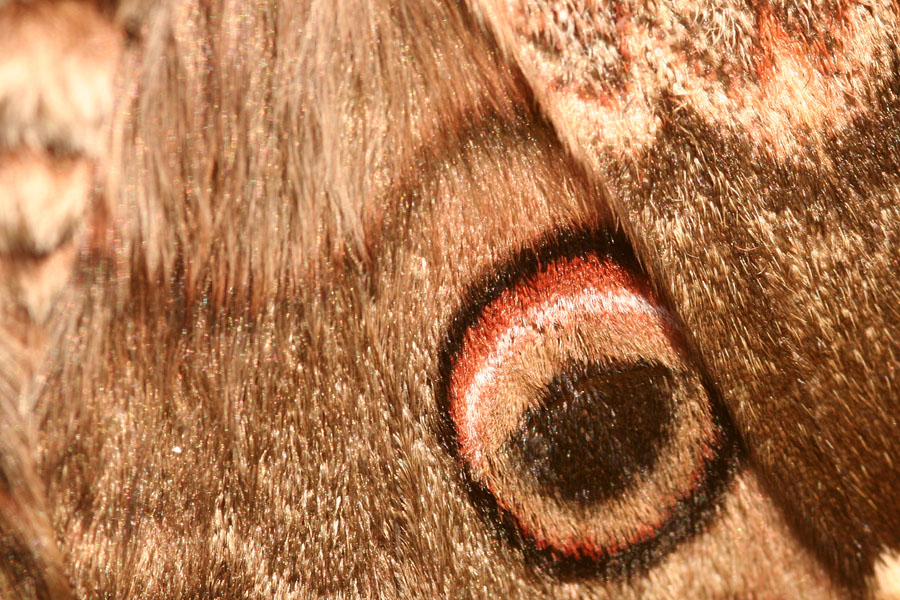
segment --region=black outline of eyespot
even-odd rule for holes
[[[536,570],[564,579],[595,577],[611,580],[625,578],[645,571],[655,565],[678,545],[705,528],[733,478],[742,453],[737,433],[727,412],[703,373],[701,379],[709,397],[718,443],[712,447],[713,455],[700,469],[704,473],[696,490],[687,498],[673,505],[673,515],[659,527],[655,536],[600,559],[566,556],[551,548],[539,548],[533,540],[521,532],[514,515],[499,506],[492,492],[474,478],[468,465],[460,455],[456,427],[450,414],[449,383],[453,367],[466,331],[477,323],[485,307],[498,298],[503,291],[535,275],[556,260],[596,255],[609,257],[628,270],[646,276],[623,233],[609,230],[593,231],[582,228],[570,228],[551,232],[534,247],[522,250],[468,287],[461,307],[451,319],[439,356],[436,395],[438,405],[440,442],[461,467],[461,474],[471,501],[496,536],[514,548],[521,550],[527,564]]]

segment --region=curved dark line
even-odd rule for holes
[[[563,579],[580,579],[586,577],[609,579],[625,578],[646,571],[683,541],[703,530],[731,481],[739,463],[741,453],[739,441],[729,415],[702,373],[700,375],[709,398],[717,443],[711,448],[712,454],[699,470],[704,474],[698,487],[687,497],[674,504],[671,517],[661,525],[654,536],[601,559],[565,556],[558,551],[539,547],[520,531],[514,515],[500,507],[492,493],[474,478],[468,466],[460,455],[456,429],[450,414],[449,380],[467,329],[476,324],[485,307],[498,298],[503,291],[531,277],[557,259],[582,257],[592,254],[608,257],[632,272],[644,274],[623,232],[606,230],[596,231],[575,227],[552,232],[531,247],[522,250],[495,270],[483,275],[468,287],[460,308],[451,319],[439,356],[438,380],[435,389],[438,408],[438,437],[441,444],[460,466],[462,481],[471,501],[498,539],[522,551],[525,561],[532,569]]]

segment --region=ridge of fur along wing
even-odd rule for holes
[[[900,598],[900,424],[900,393],[900,10],[895,0],[371,0],[0,0],[0,598],[879,598]],[[649,430],[615,423],[615,411],[641,422],[642,410],[610,401],[607,413],[595,411],[601,384],[630,393],[678,390],[654,401]],[[535,457],[562,456],[585,431],[650,456],[629,461],[578,447],[565,479]],[[591,456],[617,477],[597,491],[578,479],[578,456]]]
[[[897,472],[897,311],[900,288],[896,275],[900,184],[900,68],[897,3],[817,2],[528,2],[483,0],[475,8],[528,77],[544,109],[573,153],[606,177],[612,203],[647,266],[675,306],[746,443],[750,456],[787,516],[828,562],[855,578],[881,553],[900,544],[900,505],[892,498]]]

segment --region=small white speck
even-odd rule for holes
[[[182,448],[179,446],[175,446],[172,448],[172,452],[176,454],[181,454],[182,452]]]

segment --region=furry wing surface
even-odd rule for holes
[[[530,77],[550,116],[574,151],[607,176],[612,203],[631,235],[636,248],[685,321],[697,351],[739,426],[752,458],[788,515],[825,558],[851,578],[860,578],[882,550],[900,545],[900,513],[887,480],[896,480],[898,314],[900,283],[894,275],[899,264],[900,198],[900,82],[896,3],[815,2],[710,5],[706,3],[617,4],[615,11],[580,3],[479,2],[481,11]]]
[[[896,5],[889,2],[527,2],[479,0],[251,2],[247,0],[124,2],[0,0],[0,30],[29,40],[0,55],[0,270],[13,274],[0,282],[0,550],[0,598],[592,598],[861,597],[892,588],[889,553],[900,550],[897,407],[900,94]],[[492,511],[448,443],[441,394],[447,344],[473,296],[492,293],[521,266],[513,257],[540,254],[543,243],[565,232],[619,232],[661,301],[682,326],[687,357],[729,421],[735,452],[704,511],[675,523],[665,545],[642,547],[618,569],[566,569],[533,553],[527,537]],[[632,532],[642,526],[621,504],[609,504],[603,517]]]

